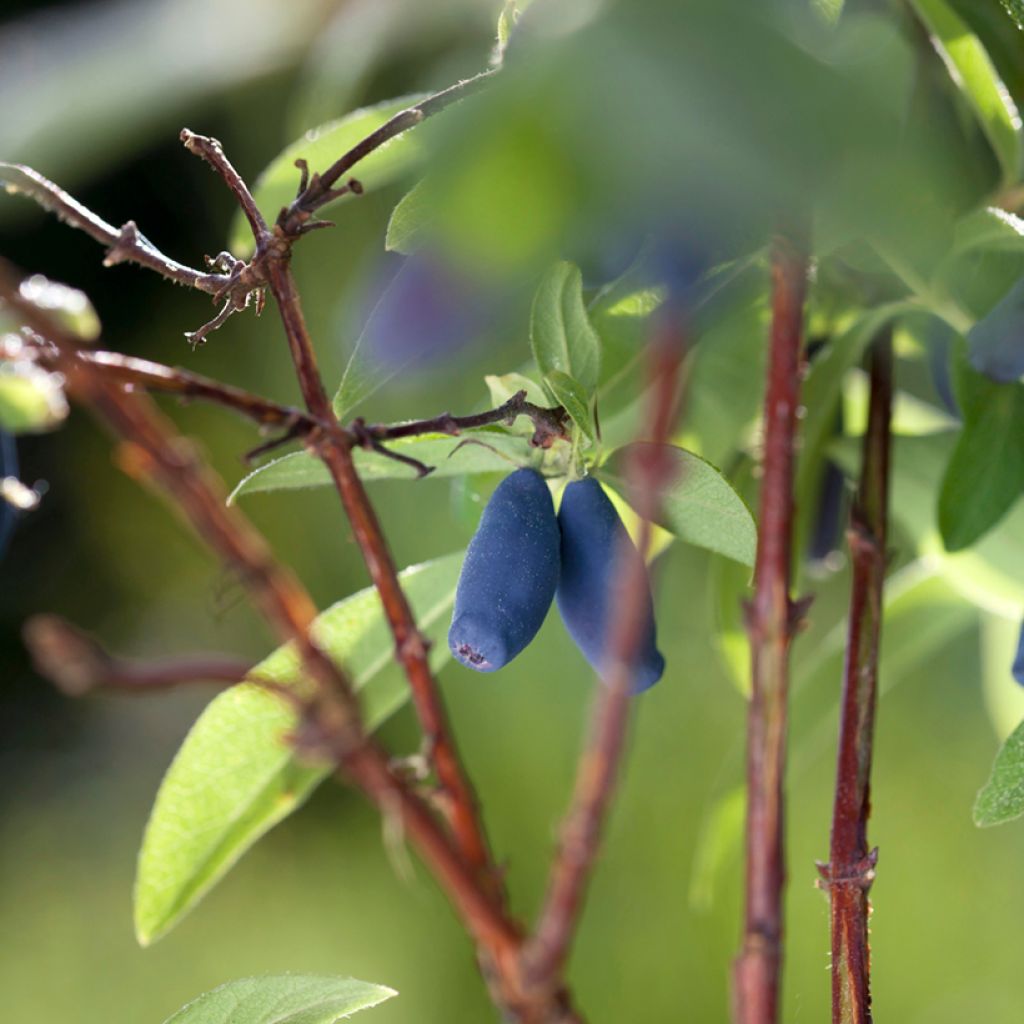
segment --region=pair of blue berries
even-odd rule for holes
[[[554,598],[569,633],[590,664],[601,672],[613,618],[616,613],[614,588],[622,557],[641,559],[612,503],[594,477],[570,483],[565,489],[557,518],[547,483],[534,469],[520,469],[503,480],[486,506],[478,528],[469,545],[457,587],[449,643],[453,656],[469,668],[484,672],[496,671],[517,656],[536,635]],[[644,637],[633,664],[632,692],[643,691],[658,681],[664,670],[664,659],[657,649],[652,599],[648,587],[643,596]]]

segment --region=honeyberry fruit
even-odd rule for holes
[[[502,480],[485,508],[478,528],[469,545],[457,586],[448,644],[454,657],[465,665],[482,673],[500,669],[520,653],[536,635],[551,605],[559,578],[559,531],[551,497],[544,479],[532,469],[520,469]]]
[[[556,595],[559,611],[569,633],[589,663],[598,671],[602,670],[607,643],[617,609],[614,588],[624,558],[641,559],[613,505],[596,479],[592,477],[571,483],[565,488],[558,517],[561,536],[561,572]],[[633,666],[632,692],[646,690],[661,678],[666,663],[657,648],[652,596],[648,585],[642,597],[643,633]]]

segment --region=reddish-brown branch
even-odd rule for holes
[[[748,718],[745,906],[742,948],[734,966],[734,1013],[736,1024],[774,1024],[778,1019],[785,874],[783,819],[783,792],[787,713],[789,647],[800,618],[800,609],[790,598],[791,547],[794,513],[793,486],[800,388],[803,315],[808,266],[806,252],[794,241],[779,238],[773,249],[773,308],[764,409],[764,448],[753,600],[747,610],[747,626],[752,652],[752,690]]]
[[[23,626],[23,638],[39,674],[49,679],[64,693],[71,696],[81,696],[98,689],[110,689],[141,693],[193,683],[234,684],[246,679],[252,662],[223,655],[203,654],[148,661],[124,659],[111,654],[91,636],[56,615],[35,615]]]
[[[521,932],[461,855],[424,802],[395,776],[386,753],[362,731],[358,704],[346,676],[314,642],[309,631],[317,609],[296,579],[273,559],[262,537],[236,509],[228,507],[220,484],[144,394],[128,393],[92,364],[74,359],[78,343],[20,295],[13,272],[0,262],[0,296],[30,328],[56,347],[72,394],[95,411],[122,443],[122,466],[138,478],[152,483],[166,496],[209,547],[233,569],[281,640],[295,644],[308,677],[318,689],[308,706],[302,739],[335,759],[348,778],[356,783],[386,816],[394,817],[442,884],[476,942],[499,966],[515,962]]]
[[[645,631],[643,592],[649,585],[644,564],[651,539],[651,524],[658,516],[659,496],[671,471],[663,456],[677,409],[680,374],[687,343],[677,322],[667,319],[660,322],[649,346],[653,395],[646,435],[654,443],[637,446],[638,455],[630,468],[631,502],[641,517],[637,546],[643,558],[622,559],[623,570],[616,581],[617,611],[609,639],[603,685],[596,698],[588,738],[581,756],[570,806],[563,821],[559,849],[550,871],[546,896],[532,937],[523,953],[528,984],[542,992],[558,984],[570,950],[618,776],[628,724],[635,659]]]
[[[869,1024],[871,1020],[868,892],[874,878],[877,850],[868,849],[867,828],[870,806],[870,785],[877,693],[883,588],[886,566],[887,515],[892,403],[892,342],[888,330],[873,346],[870,361],[870,400],[868,425],[863,444],[861,476],[848,535],[851,553],[852,579],[829,865],[821,867],[824,885],[830,894],[832,954],[832,1024]]]
[[[429,758],[436,771],[450,815],[453,833],[464,857],[494,894],[500,893],[499,873],[494,869],[481,823],[476,798],[460,761],[437,684],[429,665],[427,642],[418,629],[372,505],[353,463],[350,440],[340,428],[323,433],[318,439],[316,450],[328,469],[344,507],[373,582],[378,591],[395,640],[396,656],[409,680],[413,702],[423,730]],[[302,393],[311,414],[320,420],[331,416],[331,406],[322,383],[286,252],[268,264],[268,284],[279,308]]]

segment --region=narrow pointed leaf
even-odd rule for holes
[[[212,701],[190,731],[161,784],[141,846],[135,890],[135,925],[139,942],[146,946],[166,932],[200,900],[254,842],[303,803],[333,767],[297,761],[284,739],[296,724],[294,712],[278,698],[249,682],[227,690]],[[407,699],[407,686],[393,660],[393,643],[377,593],[370,587],[339,602],[318,616],[313,633],[325,651],[347,670],[359,691],[366,727],[373,730]],[[450,656],[444,638],[462,556],[456,553],[406,570],[399,575],[420,627],[432,642],[431,663],[438,668]],[[299,657],[289,645],[278,649],[252,670],[255,677],[285,684],[302,685]]]
[[[503,431],[476,430],[457,437],[431,434],[389,442],[385,445],[390,451],[414,458],[433,468],[430,478],[451,477],[481,472],[508,471],[540,462],[541,455],[538,449],[531,448],[526,437],[513,435]],[[305,451],[284,456],[256,469],[240,481],[229,497],[230,504],[247,494],[280,490],[296,490],[330,485],[332,481],[321,460]],[[363,481],[417,479],[417,469],[372,450],[357,449],[352,455]]]
[[[575,265],[563,261],[553,265],[544,276],[535,294],[531,316],[530,340],[537,365],[543,376],[557,370],[576,379],[589,398],[597,386],[600,368],[600,341],[590,321],[583,301],[581,273]]]
[[[978,794],[974,809],[974,823],[980,827],[988,827],[1001,824],[1024,816],[1024,721],[1014,730],[997,754],[990,777]]]
[[[173,1015],[165,1024],[334,1024],[360,1010],[376,1006],[398,994],[391,988],[354,979],[304,975],[279,975],[231,981],[198,997]]]
[[[682,540],[721,554],[749,566],[753,565],[756,546],[756,528],[750,512],[743,500],[717,469],[693,453],[673,446],[666,446],[673,468],[671,479],[659,495],[662,511],[659,523]],[[629,460],[644,442],[619,448],[599,470],[599,477],[628,498],[627,469]]]

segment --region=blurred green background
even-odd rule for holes
[[[0,570],[0,983],[5,1021],[159,1022],[198,993],[237,976],[286,971],[348,974],[397,987],[401,997],[372,1012],[382,1024],[493,1019],[468,943],[427,874],[388,859],[377,816],[352,794],[332,784],[259,844],[182,925],[148,951],[135,947],[129,899],[136,851],[159,777],[209,694],[194,692],[70,702],[33,675],[19,640],[20,624],[33,612],[54,611],[93,631],[116,651],[146,656],[208,648],[260,658],[273,644],[236,585],[155,499],[118,474],[107,438],[79,411],[59,433],[20,441],[23,479],[47,486],[40,511],[23,520]],[[302,130],[368,102],[443,85],[483,67],[492,44],[497,5],[469,0],[290,0],[144,0],[61,4],[7,1],[0,16],[0,158],[31,163],[115,224],[131,218],[163,249],[190,265],[222,249],[234,208],[216,178],[176,142],[182,125],[217,138],[249,179]],[[675,545],[659,561],[656,585],[661,642],[669,667],[664,682],[637,702],[628,764],[570,969],[579,1002],[592,1021],[727,1021],[729,968],[738,940],[740,863],[731,846],[692,899],[695,862],[708,811],[738,782],[745,707],[714,652],[706,586],[712,556]],[[973,1019],[1012,1024],[1024,1006],[1024,827],[975,830],[969,810],[998,743],[982,694],[982,661],[976,620],[969,614],[925,659],[900,675],[880,711],[871,840],[882,847],[872,923],[875,1002],[878,1019],[935,1024]],[[554,616],[522,657],[495,678],[446,667],[441,683],[519,914],[534,913],[571,779],[594,682]],[[86,290],[99,310],[107,347],[184,366],[292,402],[299,399],[274,313],[237,316],[194,353],[181,336],[210,316],[205,298],[173,289],[134,267],[104,270],[95,243],[38,214],[25,200],[0,196],[0,251],[17,264]],[[814,860],[827,857],[834,728],[827,723],[799,731],[790,795],[785,1020],[824,1020],[829,1000],[827,903],[815,886]],[[338,230],[313,234],[297,251],[296,269],[327,382],[338,380],[399,187],[351,203]],[[322,491],[251,497],[244,507],[323,606],[367,584],[333,492]],[[378,484],[372,491],[400,566],[464,547],[474,520],[448,482]],[[525,332],[498,350],[470,353],[460,364],[387,386],[363,411],[375,420],[473,408],[483,399],[482,373],[515,370],[527,355]],[[255,442],[249,426],[218,410],[164,403],[232,486],[244,472],[238,455]],[[797,655],[807,665],[839,615],[849,580],[843,569],[812,583],[818,597]],[[383,740],[398,753],[416,748],[415,724],[406,709],[384,728]],[[837,675],[797,694],[797,709],[831,706]]]

